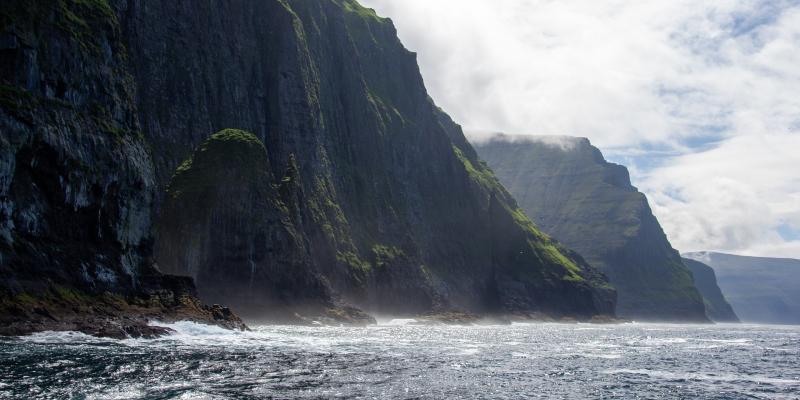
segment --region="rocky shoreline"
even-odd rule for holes
[[[153,338],[174,333],[170,328],[149,325],[153,321],[168,323],[183,321],[190,321],[223,327],[228,329],[247,330],[247,325],[235,314],[229,308],[218,305],[209,306],[201,304],[197,299],[189,295],[162,294],[145,297],[125,298],[121,296],[109,293],[94,296],[63,288],[56,288],[35,296],[23,293],[10,298],[4,298],[0,304],[0,336],[17,336],[46,331],[75,331],[94,336],[119,339],[130,338]]]
[[[7,298],[0,302],[0,336],[21,336],[44,331],[74,331],[97,337],[115,339],[140,338],[151,339],[176,333],[168,327],[150,325],[155,321],[166,324],[187,321],[216,326],[232,330],[246,331],[250,329],[240,317],[228,308],[215,304],[211,306],[203,305],[195,297],[184,295],[164,302],[164,298],[156,297],[127,300],[109,293],[94,297],[86,297],[75,294],[66,294],[63,290],[61,298],[38,299],[25,295],[10,303]],[[423,326],[460,326],[509,325],[513,323],[579,323],[602,324],[630,323],[632,321],[614,318],[594,318],[582,320],[571,318],[558,318],[542,314],[522,314],[480,315],[456,311],[448,311],[411,316],[408,325]],[[375,318],[357,309],[332,308],[323,312],[303,315],[295,312],[255,322],[263,325],[336,326],[363,327],[379,325]]]

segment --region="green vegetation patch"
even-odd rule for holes
[[[562,278],[569,281],[583,281],[584,279],[580,276],[581,268],[571,260],[565,256],[558,248],[558,247],[551,242],[536,242],[538,243],[530,243],[545,259],[551,263],[561,265],[566,268],[566,273]]]
[[[346,228],[349,223],[341,207],[334,198],[332,187],[327,183],[327,179],[317,176],[314,180],[313,192],[308,203],[312,218],[321,228],[329,241],[339,247],[352,248],[352,242]]]
[[[29,308],[57,304],[67,304],[75,306],[83,306],[96,301],[98,297],[95,295],[91,295],[77,289],[59,285],[54,285],[43,291],[38,293],[32,293],[24,292],[16,294],[3,300],[4,305],[14,305],[25,308]]]
[[[536,251],[543,260],[548,263],[565,267],[567,273],[561,278],[568,281],[579,282],[585,280],[580,274],[582,270],[574,261],[564,255],[552,238],[541,232],[524,212],[521,208],[512,209],[508,208],[507,209],[516,224],[530,235],[528,242],[529,246]]]
[[[489,190],[495,190],[501,192],[505,192],[500,183],[492,171],[483,164],[479,162],[477,166],[470,161],[464,154],[462,150],[455,145],[452,145],[452,149],[457,157],[463,165],[469,176],[472,180]]]
[[[402,250],[395,246],[385,245],[381,244],[377,244],[372,247],[372,251],[375,262],[375,267],[382,268],[390,265],[394,260],[405,257],[405,254]]]
[[[355,0],[333,0],[344,10],[346,27],[350,36],[357,45],[363,44],[371,46],[372,48],[381,49],[384,47],[383,41],[376,38],[376,33],[380,31],[387,22],[388,24],[388,19],[379,17],[373,9],[366,8],[362,6]]]
[[[390,121],[397,120],[400,124],[405,125],[407,122],[401,112],[390,102],[386,100],[369,87],[367,87],[367,98],[370,103],[372,103],[382,118],[386,118]]]
[[[371,270],[371,266],[368,262],[361,260],[359,256],[355,253],[351,251],[347,251],[343,252],[338,252],[336,256],[336,260],[356,270],[367,272]]]
[[[29,0],[27,1],[6,1],[0,2],[0,23],[4,30],[13,24],[19,28],[30,30],[43,25],[50,25],[64,32],[84,50],[95,52],[100,51],[99,37],[106,28],[116,32],[119,28],[118,21],[114,12],[107,0]]]
[[[254,183],[266,178],[268,171],[268,161],[265,145],[252,133],[237,129],[224,129],[214,134],[200,145],[192,156],[182,162],[176,170],[168,189],[168,194],[173,198],[177,198],[186,193],[198,193],[213,185],[216,185],[221,177],[220,173],[232,169],[240,173],[245,183],[250,182]]]
[[[374,9],[364,7],[355,0],[340,0],[338,1],[346,12],[352,14],[356,15],[361,18],[369,20],[374,20],[382,23],[387,21],[387,18],[385,18],[378,16]]]

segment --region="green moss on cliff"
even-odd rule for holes
[[[174,199],[186,193],[197,193],[215,184],[222,173],[230,169],[235,169],[242,179],[242,183],[265,179],[268,163],[266,151],[263,143],[253,134],[242,130],[234,129],[224,129],[214,134],[200,145],[194,154],[180,164],[175,173],[168,188],[168,194]]]
[[[368,44],[372,47],[383,49],[385,45],[381,31],[389,25],[388,19],[379,17],[373,9],[366,8],[362,6],[355,0],[333,0],[344,12],[346,26],[348,34],[356,44]]]
[[[0,24],[4,30],[13,25],[26,30],[34,26],[50,25],[64,32],[85,51],[99,52],[100,48],[100,40],[104,36],[98,32],[108,29],[114,31],[119,31],[118,21],[114,12],[107,0],[31,0],[29,1],[8,1],[0,2]]]
[[[524,212],[521,208],[512,209],[507,207],[507,210],[513,218],[515,223],[521,228],[525,231],[536,237],[539,240],[549,240],[549,238],[539,230],[528,216]]]
[[[405,118],[399,110],[390,102],[386,100],[369,87],[367,87],[367,93],[366,93],[368,101],[373,104],[373,105],[378,112],[382,120],[386,119],[388,122],[397,121],[404,126],[407,122]]]
[[[58,2],[59,12],[56,14],[60,16],[56,23],[59,28],[70,34],[73,40],[77,41],[84,50],[93,51],[99,51],[98,28],[102,28],[107,27],[113,30],[118,30],[118,25],[117,18],[106,0],[72,0],[70,1],[62,0]]]
[[[585,281],[580,274],[582,270],[574,261],[564,255],[556,244],[551,238],[540,231],[520,207],[512,208],[509,204],[504,202],[503,207],[512,218],[515,224],[529,236],[527,243],[531,250],[535,252],[546,265],[559,265],[564,267],[564,274],[561,279],[574,282]],[[471,180],[491,192],[500,195],[505,195],[506,191],[494,174],[482,161],[473,162],[469,160],[461,149],[453,145],[453,151],[463,165]],[[526,277],[529,271],[517,271]]]
[[[312,195],[310,197],[308,204],[312,219],[320,226],[330,243],[339,248],[353,249],[354,247],[349,233],[347,229],[348,221],[341,207],[335,199],[332,189],[325,178],[321,177],[315,177],[314,182]]]
[[[73,106],[65,101],[60,99],[41,97],[16,86],[4,84],[0,84],[0,107],[14,116],[24,120],[29,120],[32,113],[38,109],[50,111],[59,109],[74,110]],[[109,111],[104,106],[94,103],[90,106],[91,112],[79,114],[81,117],[85,118],[95,125],[96,129],[119,140],[124,136],[132,134],[129,130],[123,128],[119,122],[114,119]]]
[[[495,190],[504,192],[502,186],[494,175],[492,171],[480,163],[477,166],[470,161],[464,154],[462,150],[455,145],[452,146],[453,151],[464,167],[471,179],[488,190]]]
[[[376,21],[382,23],[387,21],[387,18],[385,18],[378,16],[374,9],[364,7],[355,0],[335,0],[340,4],[347,13],[353,14],[363,19]]]
[[[2,303],[6,306],[13,306],[25,308],[32,308],[45,306],[55,304],[67,304],[75,306],[80,306],[87,305],[99,298],[105,298],[113,295],[110,294],[92,295],[74,288],[58,285],[54,285],[41,292],[37,293],[22,292],[5,299]]]
[[[566,274],[561,278],[571,281],[581,281],[585,280],[578,274],[581,272],[581,268],[573,261],[568,258],[560,251],[556,245],[549,241],[543,242],[539,242],[531,243],[531,246],[535,248],[546,260],[553,264],[557,264],[566,267]]]
[[[385,267],[391,264],[395,260],[399,258],[405,257],[405,253],[399,248],[395,246],[389,245],[377,244],[372,247],[372,251],[375,262],[375,266],[379,268]]]
[[[254,134],[238,129],[224,129],[212,135],[204,144],[200,149],[206,149],[210,147],[215,143],[242,143],[255,146],[264,149],[264,145]]]
[[[348,274],[358,285],[363,286],[366,284],[367,277],[372,270],[372,266],[369,262],[362,260],[354,251],[339,251],[336,255],[336,260],[341,264],[346,266]]]

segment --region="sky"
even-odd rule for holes
[[[712,1],[678,0],[360,0],[363,4],[392,19],[405,46],[416,53],[430,96],[462,126],[470,139],[479,140],[494,132],[529,135],[569,135],[587,137],[605,153],[607,159],[629,166],[634,184],[644,192],[674,247],[683,252],[709,250],[748,255],[800,258],[800,1],[716,0]]]

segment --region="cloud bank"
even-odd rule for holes
[[[614,160],[630,165],[635,183],[647,194],[673,245],[682,251],[716,250],[755,255],[800,257],[800,160],[797,155],[800,145],[800,1],[717,0],[712,2],[637,0],[502,0],[361,0],[364,4],[393,19],[404,44],[417,54],[431,97],[470,132],[522,132],[541,135],[571,135],[588,137]]]

